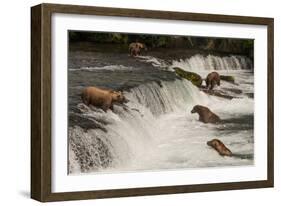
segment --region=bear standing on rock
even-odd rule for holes
[[[109,108],[112,110],[113,110],[113,104],[116,103],[126,103],[127,101],[124,95],[119,91],[117,91],[102,89],[95,87],[86,87],[82,92],[81,96],[83,103],[87,105],[87,106],[92,105],[98,107],[102,109],[106,112]]]
[[[145,46],[146,45],[138,42],[134,42],[129,45],[129,49],[130,55],[135,57],[140,55],[142,50],[147,50],[147,47]]]
[[[217,85],[220,86],[220,75],[216,72],[212,72],[208,74],[205,81],[206,81],[206,88],[210,90],[212,90],[216,84]]]
[[[208,108],[200,105],[196,105],[196,107],[195,105],[191,111],[191,113],[198,113],[199,117],[199,121],[203,122],[204,123],[218,123],[220,120],[221,119]]]

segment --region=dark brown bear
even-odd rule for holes
[[[206,88],[210,90],[212,90],[216,84],[217,85],[220,86],[220,75],[216,72],[212,72],[208,74],[205,81],[206,81]]]
[[[218,139],[214,139],[212,140],[207,142],[207,145],[211,146],[213,148],[222,156],[232,156],[232,152],[219,140]]]
[[[122,92],[97,88],[98,87],[86,87],[82,92],[81,97],[84,104],[88,105],[92,105],[98,107],[102,109],[106,112],[109,108],[112,110],[113,110],[113,104],[116,103],[123,103],[127,101]]]
[[[195,105],[191,111],[191,113],[198,113],[199,117],[199,121],[203,122],[204,123],[216,123],[220,121],[220,118],[215,114],[208,108],[200,105],[196,105],[196,107]]]

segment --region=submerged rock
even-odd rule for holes
[[[199,87],[202,85],[202,80],[201,76],[193,72],[186,71],[178,67],[174,67],[173,70],[174,68],[175,73],[181,77],[190,81],[196,86]]]
[[[105,132],[107,132],[106,128],[104,127],[109,123],[105,121],[107,120],[98,119],[94,117],[85,116],[85,115],[77,113],[70,112],[68,121],[69,127],[73,127],[77,125],[78,125],[82,128],[86,130],[91,129],[99,129]]]
[[[217,90],[210,90],[205,88],[201,88],[200,91],[202,91],[209,95],[215,96],[231,100],[231,99],[235,98],[239,98],[237,97],[235,97],[227,94],[221,91]]]
[[[236,88],[223,88],[223,89],[231,92],[237,94],[241,94],[244,92],[240,89]]]

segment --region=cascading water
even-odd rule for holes
[[[248,58],[247,57],[234,55],[230,56],[220,57],[212,55],[202,56],[204,55],[196,55],[192,57],[185,60],[175,61],[173,61],[173,66],[180,66],[178,67],[184,66],[185,69],[189,71],[208,70],[251,70],[253,67],[252,61]]]
[[[219,56],[210,55],[210,54],[206,56],[199,54],[198,54],[189,58],[177,60],[173,60],[171,65],[170,65],[165,61],[161,59],[149,56],[144,56],[138,57],[143,61],[149,63],[156,67],[164,68],[171,67],[169,68],[175,67],[179,67],[184,69],[188,71],[192,71],[196,72],[201,71],[224,70],[251,70],[253,69],[253,65],[252,60],[247,57],[243,56],[235,55],[219,57]]]
[[[173,61],[171,67],[180,67],[188,71],[195,71],[202,75],[204,75],[213,70],[220,70],[220,73],[235,75],[237,86],[223,81],[221,88],[231,95],[235,95],[239,98],[229,100],[207,95],[196,87],[186,80],[177,78],[171,80],[145,81],[127,89],[124,94],[129,101],[126,105],[114,105],[114,111],[109,110],[105,112],[92,106],[88,107],[77,100],[72,102],[77,102],[74,106],[73,119],[79,119],[80,123],[85,121],[90,127],[77,124],[69,127],[69,174],[85,172],[110,171],[124,171],[185,168],[223,166],[231,166],[253,164],[253,99],[249,97],[248,93],[253,93],[253,74],[251,70],[253,66],[248,58],[240,56],[234,56],[224,57],[195,55],[187,60]],[[224,120],[224,123],[216,125],[202,123],[198,121],[198,115],[189,113],[196,104],[207,106]],[[214,138],[220,138],[237,156],[224,158],[220,156],[206,145],[207,141]],[[164,66],[164,59],[157,65],[153,57],[154,67]],[[233,90],[238,88],[242,91],[237,95]],[[142,61],[153,62],[148,58],[141,58]],[[122,75],[128,75],[124,70]],[[95,71],[91,69],[88,73]]]

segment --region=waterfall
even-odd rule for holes
[[[253,68],[253,64],[251,60],[248,57],[235,55],[221,57],[219,56],[209,55],[205,56],[198,54],[184,60],[174,61],[172,63],[172,67],[179,67],[184,69],[188,71],[195,71],[210,70],[252,70]]]
[[[197,102],[207,102],[209,98],[203,92],[199,92],[197,88],[188,81],[186,80],[176,80],[171,82],[162,82],[158,83],[154,82],[142,85],[132,89],[127,95],[132,102],[134,102],[134,107],[138,107],[138,105],[144,106],[149,109],[152,114],[158,116],[162,114],[173,112],[180,110],[181,111],[186,109],[189,105],[193,105]]]
[[[69,169],[70,173],[81,172],[87,172],[101,170],[108,168],[122,167],[128,165],[132,165],[131,161],[142,158],[144,150],[149,151],[150,147],[160,131],[156,123],[159,116],[167,113],[178,112],[189,112],[194,104],[200,103],[208,103],[212,98],[201,92],[187,80],[177,80],[173,81],[163,82],[157,83],[153,82],[136,87],[125,93],[126,98],[130,100],[126,107],[115,105],[113,113],[110,109],[106,113],[99,109],[92,107],[88,107],[83,104],[78,105],[82,116],[92,120],[94,125],[101,121],[106,122],[105,130],[97,129],[88,129],[87,131],[78,126],[73,127],[69,129],[70,151]]]
[[[216,160],[220,157],[211,150],[206,149],[206,141],[210,138],[220,136],[225,143],[232,145],[232,149],[244,154],[253,154],[253,135],[251,122],[253,114],[253,99],[248,98],[244,93],[253,93],[253,74],[248,72],[254,68],[250,59],[242,56],[229,56],[221,57],[210,55],[206,56],[196,55],[184,60],[173,61],[170,67],[179,67],[185,70],[197,72],[202,75],[213,70],[219,70],[220,74],[232,72],[240,86],[242,93],[239,98],[231,101],[207,95],[185,79],[178,79],[171,81],[152,81],[136,86],[123,93],[129,101],[126,105],[114,105],[114,111],[109,110],[105,112],[98,108],[80,103],[77,106],[77,111],[73,112],[74,118],[79,118],[79,124],[69,127],[69,164],[68,168],[70,174],[96,172],[104,172],[152,169],[167,169],[227,165],[235,165],[252,164],[252,159],[243,161],[232,158]],[[190,113],[191,109],[197,104],[204,105],[211,108],[224,119],[238,118],[234,122],[230,121],[229,125],[216,126],[203,124],[198,122],[198,116]],[[163,61],[154,60],[153,65],[162,69],[163,65],[156,64],[167,64]],[[239,86],[228,83],[223,84],[228,87],[236,90]],[[90,123],[83,128],[84,120]],[[243,125],[244,131],[238,131]],[[247,120],[242,122],[243,118]],[[200,155],[196,156],[198,151]]]

